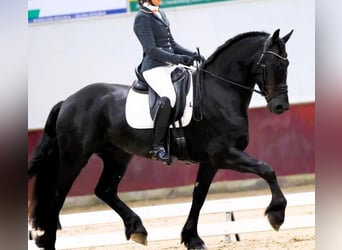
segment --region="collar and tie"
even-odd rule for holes
[[[159,14],[159,6],[155,6],[151,5],[146,2],[142,5],[152,11],[153,13],[157,13],[158,12]]]
[[[165,22],[160,12],[159,11],[159,6],[155,6],[151,5],[146,2],[142,5],[146,8],[150,10],[153,14],[154,15],[156,15],[164,24]]]

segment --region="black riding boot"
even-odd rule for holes
[[[150,153],[153,157],[166,163],[169,164],[171,163],[170,158],[163,145],[163,143],[164,139],[169,127],[169,119],[172,108],[171,109],[170,100],[166,97],[162,97],[154,119],[153,140],[152,149]]]

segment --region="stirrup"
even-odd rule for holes
[[[155,145],[150,152],[151,156],[156,159],[162,161],[168,165],[170,165],[172,161],[171,162],[171,158],[167,153],[165,149],[162,145]]]

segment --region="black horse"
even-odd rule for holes
[[[269,185],[272,195],[271,201],[265,212],[272,227],[277,231],[282,224],[285,216],[286,200],[278,184],[275,172],[270,165],[254,158],[243,152],[249,141],[247,112],[253,91],[261,93],[266,99],[268,108],[272,113],[280,114],[289,109],[287,90],[287,68],[289,64],[285,46],[293,31],[281,38],[277,29],[272,35],[265,32],[249,32],[237,35],[220,46],[193,74],[195,98],[194,103],[195,112],[189,125],[183,128],[189,158],[178,159],[199,163],[199,168],[194,189],[191,209],[181,234],[181,240],[188,249],[205,249],[204,241],[198,236],[197,227],[200,210],[204,202],[210,185],[218,169],[232,169],[240,172],[253,173],[264,179]],[[59,212],[74,181],[92,154],[98,155],[103,161],[103,171],[94,193],[120,215],[125,226],[126,237],[142,244],[146,244],[147,232],[140,218],[117,195],[118,186],[125,173],[128,164],[134,155],[150,158],[149,152],[152,144],[152,129],[134,129],[128,125],[125,116],[125,102],[130,87],[125,85],[96,83],[83,88],[53,107],[47,120],[41,140],[31,161],[31,165],[28,171],[29,179],[35,175],[35,182],[30,209],[30,219],[34,228],[45,232],[36,239],[36,245],[44,249],[55,249],[56,231],[60,227]],[[256,83],[260,91],[253,89]]]

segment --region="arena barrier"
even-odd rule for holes
[[[228,242],[231,235],[235,234],[238,240],[238,234],[247,233],[269,231],[273,230],[266,217],[254,219],[234,220],[234,212],[258,209],[266,209],[271,199],[270,195],[214,200],[207,200],[204,205],[201,211],[201,215],[219,213],[226,213],[226,219],[221,222],[198,225],[198,232],[201,237],[223,235]],[[107,246],[113,245],[132,244],[132,241],[127,241],[123,230],[103,233],[84,234],[72,236],[57,236],[56,249],[69,249],[86,247]],[[78,227],[96,225],[100,226],[104,224],[121,222],[121,218],[112,210],[103,210],[105,211],[86,212],[74,214],[61,214],[60,219],[63,229],[74,227]],[[183,216],[187,216],[190,209],[191,202],[174,204],[148,206],[132,208],[140,217],[143,221],[149,219],[159,219]],[[164,227],[146,228],[148,232],[148,242],[157,241],[179,239],[183,225]],[[280,230],[315,227],[315,214],[299,215],[286,216],[285,221]],[[288,208],[290,207],[315,205],[315,192],[304,192],[306,193],[286,194]],[[34,238],[35,234],[40,233],[33,231],[28,227],[29,233],[28,250],[38,249],[30,238]]]

